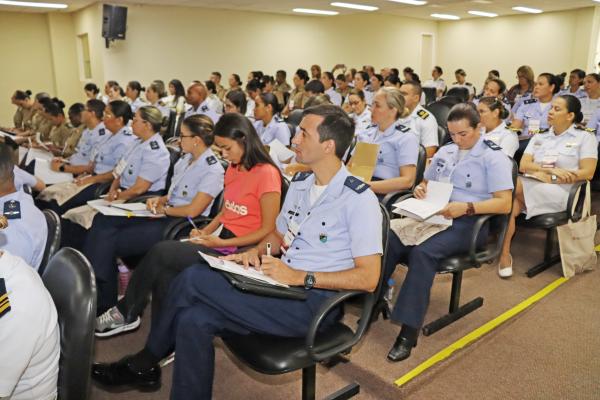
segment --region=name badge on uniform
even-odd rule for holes
[[[546,150],[543,157],[542,162],[541,164],[542,168],[554,168],[558,159],[559,156],[558,151],[554,150]]]
[[[127,165],[127,161],[124,159],[120,159],[114,170],[114,174],[118,177],[121,176]]]
[[[285,255],[288,249],[297,235],[298,233],[299,227],[297,223],[293,220],[288,223],[288,229],[284,236],[283,241],[281,248],[282,253]]]
[[[531,133],[538,133],[540,129],[540,120],[534,119],[530,119],[532,120],[529,120],[528,128],[528,132]]]

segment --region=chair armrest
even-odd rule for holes
[[[483,227],[490,219],[494,217],[500,216],[503,214],[485,214],[479,216],[473,227],[473,230],[471,235],[469,253],[469,257],[471,261],[477,264],[480,264],[489,260],[496,257],[496,254],[478,254],[477,249],[477,242],[480,234]],[[501,235],[504,236],[506,232],[506,228],[501,230]],[[503,223],[508,223],[508,215],[509,214],[505,215],[506,221]],[[504,238],[499,238],[499,243],[502,243]],[[499,252],[499,249],[497,249],[494,253]]]
[[[125,202],[127,203],[146,203],[147,200],[156,197],[161,197],[156,194],[144,194],[130,199]]]
[[[567,215],[569,220],[576,222],[580,220],[582,215],[582,210],[584,203],[583,198],[584,200],[586,194],[587,186],[588,181],[579,181],[574,183],[570,190],[568,199],[567,204]],[[576,209],[574,211],[573,208],[575,198],[580,188],[583,192],[579,194],[578,201],[576,205]]]
[[[101,196],[105,194],[107,194],[110,189],[112,182],[103,182],[105,183],[100,183],[96,189],[94,194],[94,198],[98,199]]]
[[[404,200],[403,196],[409,194],[413,195],[411,190],[401,190],[403,191],[399,191],[391,192],[385,195],[385,196],[380,202],[386,209],[389,212],[391,212],[393,205],[401,198]]]
[[[362,291],[345,291],[336,294],[328,299],[320,308],[318,314],[313,318],[306,337],[306,349],[311,358],[317,361],[322,361],[352,348],[361,338],[370,324],[373,307],[375,303],[375,294]],[[367,296],[358,324],[357,328],[351,340],[347,342],[331,348],[323,349],[315,348],[315,341],[319,327],[327,315],[336,307],[349,299],[358,296]]]
[[[182,217],[183,218],[177,218],[167,224],[167,225],[163,231],[163,240],[175,240],[187,230],[187,234],[191,231],[192,227],[188,220]],[[199,216],[192,219],[196,225],[201,228],[209,224],[213,220],[210,218],[202,216]]]

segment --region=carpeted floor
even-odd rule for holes
[[[401,388],[396,387],[393,382],[440,350],[534,294],[561,276],[559,265],[531,279],[524,275],[526,270],[541,259],[543,248],[543,232],[520,229],[514,241],[515,275],[507,281],[497,277],[495,266],[487,265],[478,270],[466,271],[463,281],[462,303],[480,295],[485,298],[483,307],[434,335],[420,338],[418,346],[408,360],[394,364],[387,361],[385,357],[400,328],[387,321],[377,321],[360,344],[351,353],[349,363],[338,365],[332,369],[318,367],[317,398],[322,398],[352,381],[361,383],[359,399],[600,399],[600,273],[596,270],[571,279],[538,303],[466,348],[461,350]],[[216,369],[214,399],[300,399],[301,372],[278,376],[261,375],[242,366],[225,350],[217,339]],[[105,340],[98,340],[96,344],[96,359],[102,361],[115,360],[142,347],[150,323],[146,314],[139,331]],[[167,399],[169,393],[172,369],[172,365],[163,368],[163,386],[161,391],[153,393],[130,392],[111,395],[93,386],[91,399]],[[432,320],[446,312],[449,299],[451,276],[439,276],[434,284],[427,320]],[[404,271],[398,268],[395,281],[402,282]]]

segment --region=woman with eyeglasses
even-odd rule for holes
[[[365,100],[364,91],[357,89],[352,89],[348,95],[348,101],[350,116],[354,121],[355,125],[355,133],[357,134],[366,130],[371,124],[371,112]]]
[[[504,121],[508,116],[509,112],[498,98],[494,97],[484,97],[478,100],[477,109],[480,114],[482,135],[485,140],[490,140],[500,146],[505,154],[512,158],[519,147],[519,139],[515,132],[508,129]]]
[[[136,267],[130,280],[125,297],[116,304],[116,294],[110,298],[111,303],[98,304],[98,311],[103,314],[97,318],[96,335],[105,337],[134,329],[141,323],[139,317],[147,303],[148,298],[151,293],[153,313],[159,313],[170,284],[177,274],[199,260],[198,250],[214,255],[229,254],[259,242],[275,228],[275,221],[280,209],[282,178],[278,169],[269,156],[250,121],[239,113],[225,113],[215,125],[215,143],[221,149],[223,157],[230,163],[225,173],[222,209],[209,224],[199,230],[193,229],[190,234],[190,240],[186,242],[175,240],[160,242],[153,247]]]
[[[102,310],[115,306],[117,299],[117,257],[143,256],[157,243],[162,240],[164,229],[177,218],[188,217],[207,216],[214,200],[223,189],[224,169],[210,148],[214,140],[214,125],[209,117],[202,115],[193,115],[183,121],[180,135],[182,155],[175,165],[172,179],[167,195],[149,198],[146,202],[146,209],[157,218],[132,218],[98,215],[94,219],[93,224],[86,236],[83,251],[94,269],[97,279],[98,309]]]
[[[478,112],[471,104],[461,103],[453,107],[448,115],[447,124],[453,143],[442,146],[434,156],[424,175],[424,180],[414,189],[414,196],[418,199],[422,199],[426,196],[429,182],[433,181],[451,183],[453,187],[449,202],[438,214],[447,219],[453,219],[452,225],[419,243],[404,243],[394,231],[390,232],[383,283],[387,281],[399,263],[404,263],[409,267],[391,315],[392,321],[402,324],[400,332],[387,357],[389,361],[397,362],[408,358],[417,341],[428,307],[431,287],[440,261],[449,256],[469,251],[470,242],[466,239],[471,236],[478,214],[506,214],[510,212],[513,186],[511,161],[496,144],[481,137],[479,129],[480,119]],[[484,228],[479,237],[480,244],[486,242],[488,229]]]
[[[508,90],[507,97],[509,104],[514,107],[510,112],[515,113],[522,100],[530,98],[534,88],[534,73],[531,67],[524,65],[517,68],[517,75],[518,83],[513,86]]]

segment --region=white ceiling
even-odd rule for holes
[[[527,6],[541,9],[546,12],[567,10],[595,6],[600,4],[590,0],[429,0],[427,4],[422,6],[414,6],[383,0],[339,0],[344,2],[378,6],[379,10],[375,12],[402,16],[429,19],[433,19],[429,14],[436,13],[441,13],[457,15],[463,18],[482,18],[469,15],[467,11],[472,10],[492,12],[502,15],[523,14],[510,9],[515,6]],[[332,0],[174,0],[146,0],[142,1],[126,0],[113,0],[105,3],[126,5],[131,4],[138,4],[198,7],[278,13],[299,15],[292,12],[292,8],[313,8],[338,11],[342,14],[357,14],[366,12],[329,6]],[[50,2],[61,2],[66,3],[70,6],[60,12],[70,12],[97,2],[93,0],[43,0]],[[0,11],[44,12],[48,9],[27,8],[8,6],[0,6]]]

